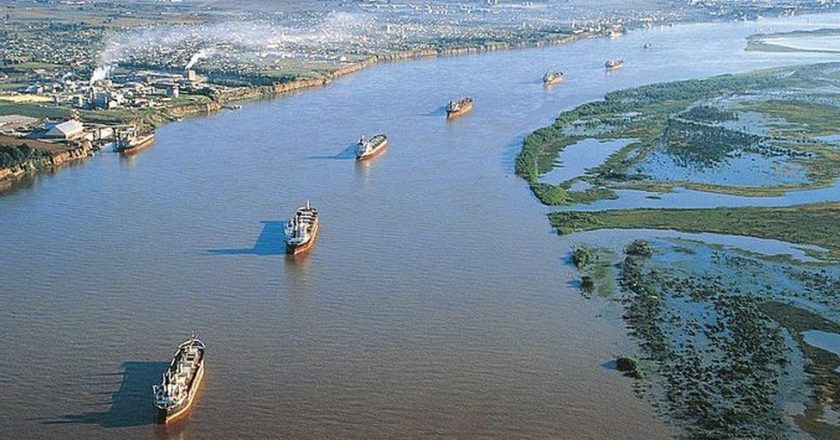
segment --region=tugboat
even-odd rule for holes
[[[371,159],[375,157],[385,150],[389,145],[389,140],[385,134],[378,134],[369,139],[367,139],[363,136],[359,139],[356,154],[356,159],[360,161]]]
[[[452,119],[458,117],[467,113],[471,111],[473,107],[473,99],[470,97],[466,97],[456,101],[449,101],[446,107],[447,118]]]
[[[314,243],[319,230],[319,221],[317,209],[310,206],[310,202],[307,200],[306,205],[297,209],[292,219],[287,225],[285,229],[285,245],[286,253],[290,255],[297,255],[310,249]]]
[[[622,68],[624,65],[624,61],[620,59],[612,59],[605,62],[605,68],[608,70],[614,70]]]
[[[190,338],[179,346],[168,368],[164,373],[161,385],[153,385],[154,405],[157,411],[159,423],[165,424],[174,420],[185,413],[191,405],[204,376],[205,344],[198,339],[198,335],[194,332]]]
[[[136,152],[151,145],[155,139],[155,133],[153,129],[139,134],[132,134],[126,137],[118,137],[115,142],[114,151],[119,153],[128,154]]]
[[[554,71],[546,72],[542,78],[544,86],[548,86],[553,85],[560,83],[564,81],[564,75],[562,72]]]

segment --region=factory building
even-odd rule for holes
[[[55,139],[72,140],[81,137],[84,133],[83,127],[82,123],[76,120],[70,120],[60,123],[50,123],[46,125],[47,130],[43,137]]]

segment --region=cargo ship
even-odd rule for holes
[[[545,74],[542,79],[545,86],[548,86],[560,83],[564,81],[564,75],[562,72],[552,71]]]
[[[168,368],[164,373],[161,385],[153,385],[154,405],[157,411],[158,421],[163,424],[173,421],[186,412],[193,402],[204,375],[205,352],[206,348],[203,342],[198,339],[198,335],[194,332],[190,339],[180,344]]]
[[[470,97],[466,97],[456,101],[449,101],[446,107],[447,118],[451,119],[458,117],[467,113],[471,111],[473,107],[473,99]]]
[[[311,248],[317,236],[319,229],[319,221],[317,209],[310,206],[310,202],[307,199],[306,205],[297,209],[292,219],[287,225],[285,229],[285,244],[286,254],[295,255],[305,252]]]
[[[375,157],[385,150],[389,145],[389,141],[386,135],[382,134],[378,134],[369,139],[367,139],[363,136],[359,139],[356,154],[356,159],[360,161],[367,160]]]
[[[155,132],[152,130],[137,135],[133,135],[126,138],[117,138],[115,145],[114,151],[121,153],[129,154],[140,150],[147,147],[153,143],[155,139]]]
[[[607,61],[606,61],[604,66],[608,70],[614,70],[622,68],[624,65],[624,61],[620,59],[612,59]]]

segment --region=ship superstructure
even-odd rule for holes
[[[192,404],[204,375],[205,352],[206,348],[204,343],[198,339],[197,333],[193,333],[190,339],[180,344],[163,376],[161,384],[153,386],[154,405],[158,413],[158,419],[160,423],[167,423],[174,420],[186,412]]]
[[[319,219],[317,209],[311,206],[308,200],[305,205],[297,209],[294,215],[285,228],[285,243],[286,253],[292,255],[296,255],[304,252],[311,248],[317,236],[319,229]]]

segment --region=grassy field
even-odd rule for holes
[[[557,212],[549,215],[551,224],[561,234],[600,229],[664,229],[688,232],[706,232],[774,239],[792,243],[817,245],[829,251],[834,259],[840,258],[840,201],[787,207],[759,207],[692,209],[649,209],[613,210],[594,212]]]
[[[62,107],[46,106],[30,103],[8,103],[0,102],[0,115],[9,115],[16,114],[38,118],[69,118],[71,111],[69,108]]]
[[[15,104],[28,103],[46,103],[51,102],[51,98],[49,96],[39,95],[0,95],[0,102],[6,102]]]

